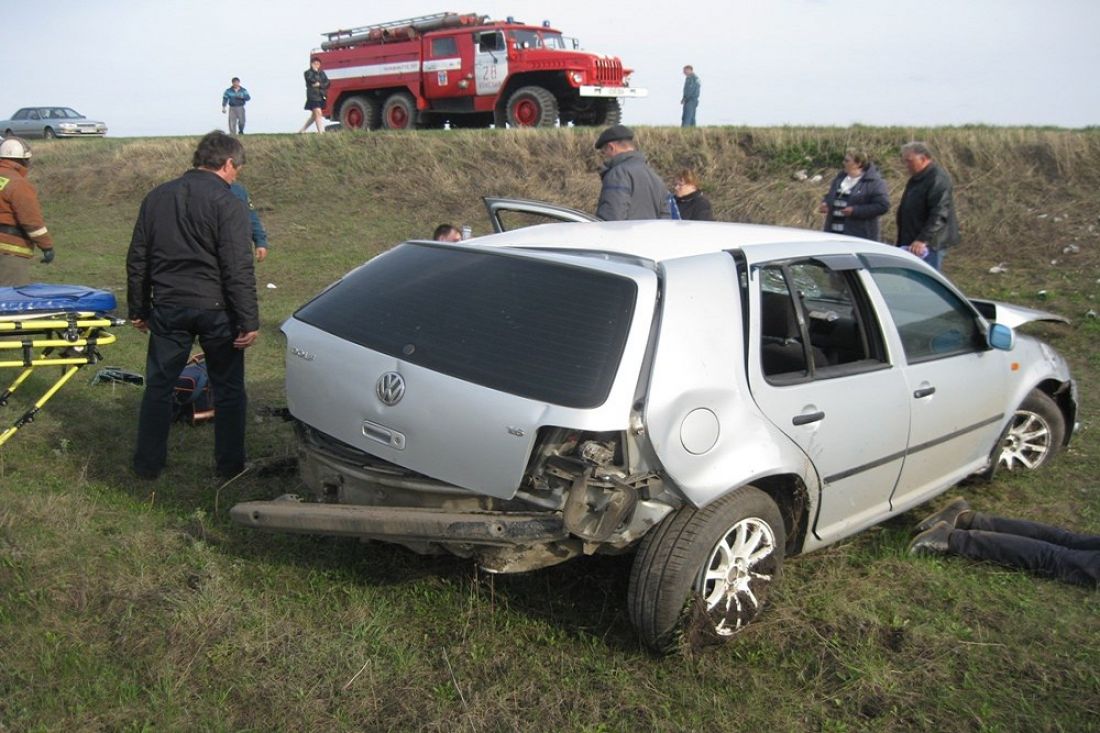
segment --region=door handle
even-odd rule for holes
[[[796,426],[804,425],[820,421],[825,418],[825,414],[822,410],[817,412],[807,413],[797,415],[792,418],[792,424]]]
[[[913,394],[914,398],[921,398],[935,394],[936,388],[932,386],[928,386],[930,387],[925,387],[915,390]]]

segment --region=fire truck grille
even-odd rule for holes
[[[622,81],[622,64],[620,60],[616,59],[596,59],[596,74],[597,84],[602,85],[621,85]]]

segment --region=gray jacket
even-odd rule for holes
[[[669,192],[663,181],[647,164],[644,154],[637,150],[621,153],[611,158],[600,171],[602,187],[596,211],[597,218],[608,221],[658,219],[670,219]]]

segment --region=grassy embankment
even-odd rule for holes
[[[589,559],[525,576],[486,578],[464,561],[418,557],[388,546],[251,533],[228,525],[225,510],[237,500],[296,491],[297,479],[283,469],[293,452],[292,432],[265,409],[283,405],[281,342],[276,327],[296,306],[345,271],[403,238],[427,235],[439,221],[467,222],[486,232],[479,196],[502,195],[544,199],[591,211],[598,189],[591,131],[556,130],[248,137],[244,176],[272,236],[273,254],[258,269],[264,338],[249,354],[250,453],[264,468],[223,487],[213,478],[210,427],[174,431],[168,471],[155,483],[137,483],[127,471],[139,391],[126,386],[89,386],[89,369],[0,453],[0,730],[687,730],[691,729],[1083,731],[1100,729],[1100,601],[1096,593],[956,559],[914,561],[903,554],[916,511],[824,551],[791,561],[763,619],[726,648],[657,661],[639,648],[627,621],[624,599],[629,558]],[[1082,430],[1069,452],[1045,473],[959,489],[979,508],[1100,532],[1100,451],[1096,439],[1100,321],[1085,314],[1100,307],[1100,133],[980,128],[920,129],[642,129],[640,142],[664,176],[685,164],[698,169],[721,219],[817,227],[816,203],[848,144],[867,148],[881,161],[896,203],[905,182],[895,147],[913,136],[929,139],[956,180],[965,240],[945,268],[969,293],[1055,310],[1073,318],[1073,325],[1040,330],[1070,360],[1083,392]],[[123,256],[139,201],[149,188],[187,168],[194,138],[37,143],[34,171],[60,255],[38,278],[113,288],[124,298]],[[142,370],[144,339],[125,329],[105,363]],[[795,181],[793,171],[824,174],[822,183]],[[23,391],[46,386],[44,375]]]

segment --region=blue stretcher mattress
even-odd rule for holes
[[[84,311],[99,313],[105,313],[116,309],[116,299],[113,293],[76,285],[36,283],[18,287],[0,287],[0,315],[46,311],[63,311],[67,312]]]

